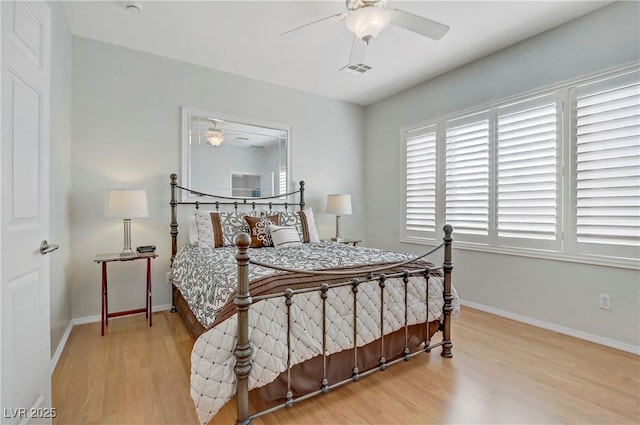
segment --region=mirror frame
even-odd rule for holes
[[[292,192],[291,166],[292,158],[292,125],[284,123],[223,113],[192,107],[182,106],[181,153],[181,185],[186,188],[191,188],[192,184],[190,172],[191,159],[189,145],[189,128],[190,126],[189,117],[193,115],[216,118],[241,124],[270,128],[280,130],[286,132],[286,150],[287,158],[286,171],[287,175],[286,184],[286,193]],[[187,191],[181,190],[182,202],[193,201],[202,201],[202,197],[198,197]],[[221,195],[226,196],[227,194],[214,193],[211,195]]]

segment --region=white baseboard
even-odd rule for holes
[[[640,355],[640,346],[625,343],[596,335],[540,320],[510,312],[464,300],[460,300],[461,305],[520,322],[566,335],[574,337],[630,353]]]
[[[66,329],[61,340],[52,357],[51,362],[51,373],[52,375],[63,351],[73,326],[91,323],[100,322],[101,320],[101,315],[95,315],[72,319]],[[172,306],[169,304],[164,305],[157,305],[152,307],[152,312],[158,312],[170,310]]]
[[[68,325],[52,357],[51,362],[51,366],[50,373],[53,374],[56,366],[59,360],[67,341],[73,327],[73,320],[71,320]]]

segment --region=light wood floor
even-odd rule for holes
[[[509,424],[521,423],[540,424],[640,424],[640,357],[466,308],[453,325],[454,359],[442,359],[437,351],[419,356],[318,397],[254,420],[254,424],[413,424],[438,423]],[[106,336],[100,337],[100,323],[74,327],[52,378],[53,404],[58,414],[53,424],[198,424],[189,392],[189,370],[191,341],[177,315],[165,312],[155,314],[152,328],[148,327],[143,315],[111,320]],[[232,399],[212,420],[211,424],[231,424],[235,422],[235,405]]]

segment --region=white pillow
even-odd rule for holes
[[[211,215],[209,211],[202,211],[196,210],[194,215],[196,224],[197,232],[198,245],[201,247],[210,247],[215,248],[214,237],[214,232],[212,223],[211,219]]]
[[[193,245],[198,245],[198,231],[195,216],[193,216],[188,218],[189,228],[189,243]]]
[[[292,226],[281,226],[270,224],[268,227],[273,245],[276,249],[290,247],[301,247],[302,245],[299,234],[296,228]]]

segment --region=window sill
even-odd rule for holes
[[[584,255],[575,255],[552,251],[518,248],[508,248],[496,247],[453,240],[453,248],[487,253],[517,256],[568,262],[611,267],[636,270],[640,270],[640,259],[636,259],[611,257]],[[403,237],[400,242],[422,245],[429,245],[434,246],[438,245],[440,241],[428,239]]]

